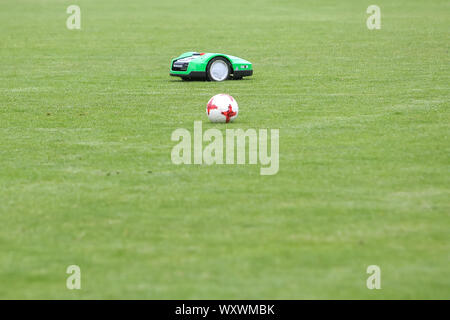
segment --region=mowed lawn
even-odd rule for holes
[[[9,0],[0,3],[0,298],[50,299],[125,298],[177,299],[182,298],[351,299],[450,298],[450,213],[449,66],[450,5],[448,1],[403,0],[283,1],[229,1]],[[280,171],[275,176],[260,176],[260,165],[175,165],[171,163],[172,132],[179,127],[192,131],[194,121],[203,121],[203,128],[280,129]],[[170,59],[186,51],[225,52],[253,62],[255,75],[240,81],[213,82],[184,82],[168,76]],[[223,92],[235,96],[240,108],[237,122],[225,125],[209,123],[204,111],[210,96]],[[66,267],[75,264],[81,267],[82,290],[66,289]],[[366,29],[366,8],[373,3],[381,7],[381,30]],[[72,4],[81,6],[81,30],[66,29],[67,7]],[[381,290],[368,290],[366,284],[368,265],[381,267]]]

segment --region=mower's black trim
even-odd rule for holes
[[[170,76],[175,76],[180,77],[184,79],[193,80],[205,80],[206,78],[206,72],[202,71],[193,71],[188,74],[178,74],[170,73]]]
[[[180,74],[170,73],[170,76],[174,76],[183,78],[185,80],[206,80],[207,78],[207,73],[204,71],[193,71],[188,74]],[[251,76],[253,75],[253,70],[239,70],[237,71],[233,71],[233,78],[236,79],[241,79],[242,77]]]
[[[240,70],[236,71],[233,71],[233,78],[241,78],[247,76],[252,76],[253,74],[253,70]]]
[[[177,63],[178,60],[177,60],[173,62],[172,66],[172,70],[175,71],[186,71],[188,67],[189,63],[190,62],[181,63]]]

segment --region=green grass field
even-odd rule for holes
[[[352,299],[450,299],[450,205],[449,76],[450,2],[443,0],[311,1],[174,1],[2,0],[0,10],[0,298],[48,299],[129,298],[177,299],[183,298]],[[177,127],[191,130],[198,119],[207,128],[280,129],[280,171],[275,176],[261,176],[256,165],[174,165],[171,161],[171,134]],[[256,74],[241,81],[214,82],[183,82],[168,75],[170,59],[186,51],[223,52],[251,60]],[[235,96],[241,110],[235,124],[209,124],[204,110],[210,97],[222,92]],[[66,289],[66,268],[74,263],[82,268],[82,290]],[[367,7],[373,3],[381,6],[381,30],[366,29]],[[66,29],[67,7],[72,4],[81,6],[81,30]],[[368,290],[366,284],[368,265],[381,267],[381,290]]]

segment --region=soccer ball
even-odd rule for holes
[[[238,105],[235,99],[231,96],[227,94],[219,94],[212,97],[209,101],[207,105],[206,111],[207,115],[211,122],[225,122],[227,123],[234,120],[238,115]]]

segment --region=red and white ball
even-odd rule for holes
[[[225,123],[232,122],[238,115],[238,105],[235,99],[231,96],[227,94],[219,94],[212,97],[209,101],[207,105],[206,111],[207,115],[211,122],[220,122]]]

